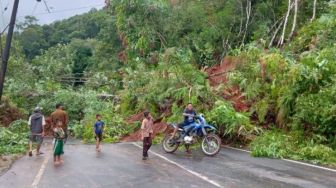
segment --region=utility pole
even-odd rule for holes
[[[14,3],[12,12],[11,17],[10,24],[9,22],[9,27],[7,35],[5,47],[2,54],[2,63],[0,71],[0,104],[1,102],[3,92],[3,88],[5,79],[6,69],[7,71],[7,66],[10,54],[11,43],[15,25],[16,18],[19,2],[19,0],[15,0]]]

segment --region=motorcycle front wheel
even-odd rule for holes
[[[206,135],[202,140],[201,147],[204,154],[208,156],[214,156],[220,151],[221,147],[221,140],[217,135],[213,134],[208,134],[210,135]]]
[[[179,143],[178,142],[174,142],[171,138],[172,134],[167,134],[163,140],[162,143],[163,150],[168,153],[173,153],[178,149],[179,145]]]

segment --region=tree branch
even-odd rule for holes
[[[314,0],[313,7],[313,14],[311,19],[311,23],[314,19],[315,21],[316,15],[316,10],[317,4],[317,0]]]
[[[288,21],[289,16],[292,8],[293,8],[293,4],[291,0],[288,0],[288,9],[285,17],[285,21],[284,21],[282,34],[278,43],[278,45],[279,47],[283,45],[285,36],[286,29]]]
[[[298,5],[298,1],[300,0],[294,0],[294,14],[292,28],[290,33],[289,36],[288,40],[291,40],[293,36],[296,26],[297,21]]]
[[[251,1],[249,0],[247,0],[246,13],[246,20],[245,29],[243,37],[241,44],[245,44],[244,43],[247,33],[249,23],[251,14]]]
[[[269,48],[271,48],[273,44],[276,37],[276,36],[280,30],[282,25],[283,25],[284,21],[280,22],[280,23],[274,33],[269,44]]]

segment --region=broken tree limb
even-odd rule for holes
[[[212,77],[219,76],[230,72],[232,71],[225,71],[221,72],[213,74],[207,76],[206,79],[208,79]]]
[[[271,48],[277,35],[280,30],[282,25],[283,25],[284,22],[280,22],[280,23],[276,29],[273,35],[269,44],[269,48]]]
[[[285,16],[283,16],[279,19],[270,27],[269,32],[270,32],[275,28],[277,28],[277,25],[280,23],[282,25],[280,22],[283,22],[283,20]]]

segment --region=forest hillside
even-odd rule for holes
[[[163,129],[165,123],[182,121],[182,112],[188,102],[192,102],[198,113],[203,113],[209,122],[217,127],[220,135],[225,142],[248,147],[254,156],[264,156],[278,158],[288,158],[326,165],[336,166],[336,98],[336,2],[331,0],[228,0],[224,1],[211,0],[111,0],[103,10],[96,10],[48,25],[39,25],[34,16],[27,16],[24,22],[18,23],[12,46],[8,72],[5,83],[5,96],[0,107],[0,123],[3,127],[0,131],[0,154],[26,151],[23,121],[15,121],[19,119],[26,119],[35,106],[41,106],[46,117],[52,112],[56,103],[60,102],[64,104],[70,117],[70,126],[74,136],[86,142],[93,142],[92,127],[96,114],[102,114],[104,120],[108,126],[104,136],[106,142],[116,142],[138,130],[142,111],[149,110]]]

